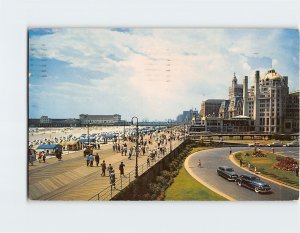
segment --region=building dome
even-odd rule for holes
[[[272,69],[269,69],[267,73],[266,73],[264,77],[261,78],[261,80],[266,80],[264,81],[273,80],[279,79],[279,80],[283,78],[280,74],[276,73],[275,69],[271,68]]]

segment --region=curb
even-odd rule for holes
[[[240,166],[237,161],[233,158],[233,155],[239,152],[235,152],[235,153],[229,155],[229,160],[235,165],[241,169],[245,171],[261,178],[267,180],[280,186],[282,186],[299,192],[299,189],[296,188],[285,184],[277,181],[275,180],[262,175],[256,174],[256,173],[249,170],[243,167],[240,167]]]
[[[213,187],[206,182],[201,179],[201,178],[194,174],[192,170],[189,168],[188,163],[191,157],[195,155],[195,154],[199,152],[196,152],[190,155],[185,159],[184,166],[188,173],[195,179],[200,183],[205,186],[212,191],[218,194],[226,199],[231,201],[235,201],[235,199],[231,197],[217,189]]]

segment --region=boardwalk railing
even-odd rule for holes
[[[129,185],[130,183],[136,179],[135,174],[135,169],[124,175],[126,176],[122,176],[118,178],[116,178],[115,185],[111,184],[87,200],[110,200],[118,193],[123,189]],[[154,165],[165,157],[170,153],[170,148],[167,148],[165,155],[158,153],[158,154],[154,159],[150,159],[150,165],[146,162],[138,166],[138,175],[140,176]],[[183,141],[177,145],[174,149],[180,145]],[[139,157],[143,156],[144,155],[139,155]]]

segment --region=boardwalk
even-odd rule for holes
[[[101,199],[105,200],[109,200],[111,196],[109,181],[109,176],[101,177],[101,167],[87,167],[85,159],[82,151],[78,151],[63,156],[63,160],[58,162],[56,158],[47,159],[46,164],[35,162],[35,166],[29,166],[29,174],[28,178],[29,190],[29,199],[36,200],[88,200],[95,195],[103,190]],[[121,153],[113,152],[111,143],[101,146],[101,150],[94,150],[94,153],[99,153],[100,157],[100,163],[105,159],[107,166],[110,162],[114,168],[116,175],[116,190],[113,190],[113,195],[117,193],[121,188],[126,186],[130,181],[134,180],[135,159],[134,155],[130,161],[127,157],[121,155]],[[147,155],[138,157],[139,171],[139,175],[143,173],[147,168],[146,163]],[[125,171],[126,177],[120,179],[118,167],[121,161],[123,161],[125,165]],[[172,141],[172,145],[173,149],[179,145],[180,141]],[[153,144],[149,146],[151,150],[156,144],[153,139]],[[128,146],[134,145],[133,143],[127,142]],[[150,163],[153,165],[154,161]],[[169,142],[167,146],[169,147]]]

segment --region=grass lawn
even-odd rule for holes
[[[197,181],[191,176],[189,174],[183,166],[179,172],[178,176],[175,177],[174,180],[173,184],[166,190],[165,196],[165,200],[188,200],[215,201],[221,201],[228,200],[226,199],[207,188],[203,185]]]
[[[258,173],[259,171],[262,175],[267,177],[297,188],[299,188],[299,177],[297,177],[294,171],[286,171],[278,169],[272,167],[272,165],[278,162],[276,159],[278,157],[284,157],[279,155],[278,155],[265,151],[261,151],[268,156],[264,157],[260,157],[248,156],[244,155],[248,152],[251,155],[253,152],[253,150],[250,151],[248,151],[238,152],[234,154],[234,158],[239,161],[241,158],[243,162],[248,162],[253,165],[256,166]]]

